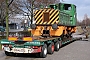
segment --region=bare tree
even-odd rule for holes
[[[6,24],[4,24],[6,16],[6,4],[5,0],[0,0],[0,25],[4,26]],[[9,0],[8,3],[8,9],[12,3],[14,0]]]
[[[47,6],[49,4],[54,4],[60,2],[60,0],[8,0],[9,13],[8,11],[9,15],[9,18],[11,18],[17,15],[18,14],[23,16],[27,16],[32,23],[33,17],[33,9],[38,8],[40,8],[40,5]],[[0,4],[1,2],[0,7],[0,21],[1,25],[5,25],[2,23],[4,23],[6,15],[5,10],[6,12],[5,6],[6,8],[5,0],[0,0]]]
[[[60,2],[60,0],[15,0],[12,5],[12,9],[13,13],[11,14],[19,14],[25,16],[27,16],[32,23],[33,17],[33,10],[36,8],[40,8],[40,5],[47,6],[49,4],[54,4]]]
[[[77,24],[79,25],[84,26],[90,26],[90,19],[87,14],[85,14],[83,20],[79,22],[78,20]]]

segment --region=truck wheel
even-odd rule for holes
[[[40,56],[41,58],[45,58],[47,55],[47,45],[45,43],[42,47],[42,52],[41,50]]]
[[[59,51],[60,45],[60,44],[58,40],[55,44],[55,51]]]
[[[10,52],[5,51],[5,54],[8,56],[13,56],[14,54]]]
[[[53,43],[49,44],[48,48],[48,52],[49,54],[53,54],[54,52],[54,43],[52,42]]]

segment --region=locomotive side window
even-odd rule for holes
[[[69,4],[65,4],[64,6],[64,10],[71,10],[71,5]]]

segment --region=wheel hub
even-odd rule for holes
[[[45,47],[44,52],[45,56],[47,53],[47,49]]]

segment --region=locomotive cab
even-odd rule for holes
[[[77,15],[76,10],[76,6],[72,4],[69,4],[61,3],[59,4],[60,6],[59,10],[64,12],[70,15],[70,24],[71,26],[75,26],[76,24],[76,13]]]

